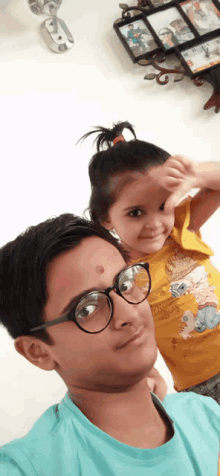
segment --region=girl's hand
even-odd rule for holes
[[[165,204],[165,209],[167,212],[171,209],[176,207],[181,200],[192,188],[197,187],[197,179],[196,166],[188,159],[182,156],[172,156],[161,166],[155,167],[150,170],[149,174],[152,180],[171,193]]]
[[[167,385],[165,381],[158,371],[154,366],[153,368],[149,374],[148,373],[147,382],[148,386],[150,390],[151,391],[162,401],[165,397],[167,393]]]

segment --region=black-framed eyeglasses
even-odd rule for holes
[[[57,318],[53,320],[31,329],[30,332],[35,332],[57,324],[72,320],[83,332],[94,334],[102,332],[109,324],[113,315],[113,302],[109,293],[113,290],[130,304],[139,304],[147,298],[151,289],[151,280],[148,263],[138,263],[138,264],[130,266],[120,272],[117,276],[114,284],[110,287],[103,291],[93,291],[87,293],[76,301],[71,310],[61,317]]]

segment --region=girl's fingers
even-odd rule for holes
[[[164,209],[166,213],[170,213],[177,205],[178,207],[178,205],[185,194],[185,191],[183,194],[183,190],[179,188],[178,191],[171,193],[170,197],[169,197],[165,203]]]
[[[176,170],[177,170],[182,173],[184,173],[186,167],[184,163],[180,160],[174,156],[175,157],[171,157],[166,161],[165,165],[171,167]]]
[[[176,156],[171,156],[172,159],[176,161],[181,165],[185,167],[190,167],[194,165],[192,161],[189,159],[183,156],[179,155],[174,155]]]
[[[171,194],[165,203],[165,207],[164,208],[167,213],[168,213],[179,204],[185,195],[191,190],[193,185],[191,180],[189,180],[184,182],[179,187],[172,193]]]
[[[149,178],[155,182],[161,185],[166,181],[170,179],[174,179],[181,180],[185,179],[185,174],[182,173],[178,170],[173,167],[172,168],[172,164],[165,164],[162,166],[155,167],[150,170],[148,174]]]
[[[175,188],[180,187],[184,180],[182,179],[170,177],[167,177],[163,182],[163,188],[170,192]]]
[[[184,157],[180,156],[171,156],[161,167],[157,168],[157,173],[159,173],[162,175],[169,175],[177,177],[184,177],[184,178],[189,175],[194,175],[195,173],[195,167],[193,163]]]
[[[167,167],[165,167],[164,170],[165,174],[170,177],[181,178],[185,178],[185,174],[184,174],[178,170],[174,168],[171,168],[171,166]]]
[[[194,173],[194,166],[193,162],[188,159],[187,158],[182,156],[176,155],[177,156],[172,156],[167,160],[166,164],[172,164],[174,168],[178,169],[178,170],[184,174],[188,173],[190,171]]]
[[[171,156],[164,164],[153,168],[149,170],[149,178],[151,179],[151,183],[157,185],[161,186],[167,190],[172,192],[175,187],[180,187],[183,182],[187,182],[189,180],[194,181],[196,176],[194,164],[190,161],[184,157],[180,156]]]

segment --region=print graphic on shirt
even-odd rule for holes
[[[195,316],[191,310],[186,310],[182,316],[179,331],[180,335],[185,339],[192,337],[191,333],[194,331],[201,333],[208,329],[214,329],[220,322],[220,310],[217,311],[218,301],[217,297],[214,292],[216,286],[211,286],[208,281],[208,275],[203,265],[198,265],[198,262],[183,253],[179,253],[176,249],[175,253],[167,266],[167,274],[171,283],[170,290],[172,297],[180,297],[189,294],[193,295],[198,305],[198,310]]]
[[[166,272],[168,279],[171,283],[176,282],[184,278],[192,271],[198,266],[198,261],[193,258],[178,250],[178,248],[174,248],[173,250],[173,254],[169,261],[166,265]],[[176,293],[175,295],[173,291],[171,296],[175,297],[179,297],[182,293],[180,289],[179,290],[177,285],[176,288]]]
[[[186,311],[183,316],[182,316],[180,325],[179,326],[179,332],[181,336],[185,339],[192,337],[190,334],[195,329],[196,325],[196,318],[192,312],[190,311]]]

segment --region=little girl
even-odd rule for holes
[[[92,189],[90,201],[90,214],[93,221],[118,234],[123,245],[130,254],[131,263],[149,262],[152,279],[152,290],[148,298],[154,319],[157,345],[174,378],[174,386],[177,391],[191,391],[213,397],[220,405],[220,274],[212,265],[209,258],[214,252],[202,241],[199,229],[220,205],[220,163],[207,163],[195,164],[180,156],[171,157],[167,152],[152,144],[137,140],[133,127],[126,122],[117,124],[110,130],[102,127],[85,135],[82,139],[95,132],[99,133],[97,139],[97,152],[92,158],[89,165],[89,173]],[[179,201],[191,187],[201,189],[193,198],[188,198],[178,205]],[[124,128],[129,129],[134,136],[134,140],[126,142],[122,134]],[[107,145],[106,150],[100,151],[102,145]]]

